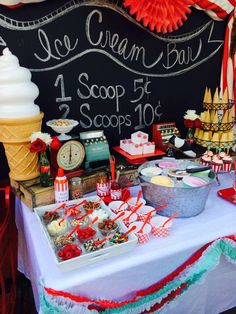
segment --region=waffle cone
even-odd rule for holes
[[[34,117],[21,119],[0,119],[0,141],[3,142],[8,163],[10,170],[9,176],[15,180],[27,180],[35,178],[39,176],[38,165],[38,154],[30,152],[30,145],[31,145],[29,137],[31,136],[32,132],[36,132],[41,130],[42,119],[44,114],[40,112],[40,114]]]

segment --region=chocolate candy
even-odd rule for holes
[[[63,235],[56,237],[54,241],[55,246],[61,247],[59,246],[65,246],[66,244],[70,244],[76,239],[72,236],[71,235],[68,239],[67,235]]]
[[[60,217],[59,213],[55,212],[46,211],[43,216],[44,221],[47,223],[48,223],[59,218]]]
[[[123,237],[124,233],[122,232],[116,232],[113,237],[108,240],[113,244],[118,244],[128,242],[128,236]]]
[[[87,228],[79,229],[78,228],[77,233],[79,241],[82,243],[89,239],[90,239],[95,236],[96,232],[95,230],[90,227],[85,227]]]
[[[106,236],[106,235],[110,234],[110,233],[115,231],[118,227],[117,223],[110,221],[112,220],[105,220],[107,219],[103,220],[103,222],[99,223],[98,222],[98,227],[101,233]]]
[[[87,201],[84,205],[83,203],[83,208],[86,210],[88,210],[93,209],[91,210],[99,209],[100,207],[100,203],[98,202]]]
[[[86,249],[87,252],[91,252],[101,249],[105,244],[104,242],[99,244],[99,242],[97,245],[97,241],[99,241],[97,237],[96,239],[91,239],[87,241],[83,244],[85,249]]]
[[[82,250],[74,244],[67,244],[64,248],[59,251],[58,252],[58,256],[63,260],[67,260],[81,255],[82,254]]]

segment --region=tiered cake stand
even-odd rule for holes
[[[226,132],[232,130],[235,123],[235,119],[233,116],[232,121],[228,122],[223,122],[223,116],[226,110],[230,109],[233,107],[234,103],[233,101],[229,101],[228,103],[203,103],[203,107],[205,110],[209,110],[214,111],[218,113],[218,123],[208,122],[201,122],[201,128],[205,133],[205,131],[220,132]],[[200,145],[204,147],[208,147],[209,146],[212,148],[221,148],[223,149],[230,148],[235,144],[235,140],[229,141],[214,141],[202,139],[195,137],[195,142]]]

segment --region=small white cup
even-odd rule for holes
[[[137,197],[132,197],[128,202],[129,209],[133,208],[136,204],[137,200]],[[141,197],[137,205],[139,205],[141,202],[144,206],[146,203],[146,201],[142,198]]]
[[[114,213],[118,213],[118,212],[127,210],[128,208],[128,204],[123,202],[124,201],[113,201],[111,202],[110,202],[108,206],[109,206],[109,207]]]

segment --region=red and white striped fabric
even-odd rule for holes
[[[230,14],[234,9],[236,5],[236,0],[197,0],[194,5],[195,8],[200,10],[204,10],[204,12],[208,14],[212,19],[220,21],[226,18],[228,14]]]
[[[226,86],[228,88],[229,98],[229,99],[236,100],[236,55],[235,53],[232,57],[230,53],[231,41],[231,36],[232,32],[233,24],[236,23],[236,9],[232,12],[227,25],[225,39],[223,56],[221,72],[221,90],[225,90]]]

